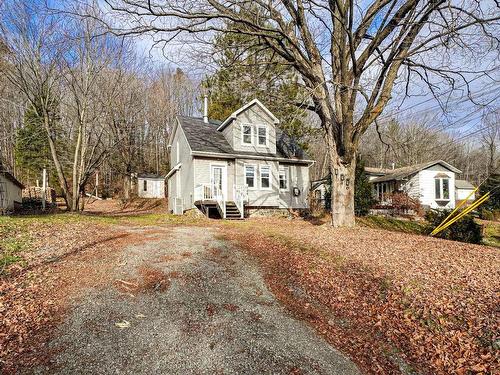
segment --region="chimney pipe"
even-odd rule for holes
[[[208,123],[208,97],[206,93],[204,96],[204,114],[203,119],[204,123]]]

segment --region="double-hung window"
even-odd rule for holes
[[[447,178],[435,178],[435,199],[438,200],[449,200],[450,198],[449,185],[449,179]]]
[[[288,180],[289,182],[289,168],[287,167],[280,166],[279,171],[279,182],[280,190],[288,190],[289,185]]]
[[[247,145],[252,145],[253,143],[253,128],[251,125],[247,124],[243,124],[241,130],[242,128],[242,144]]]
[[[246,185],[250,188],[254,188],[255,186],[255,166],[251,165],[245,165],[244,169],[245,173],[245,181]]]
[[[271,187],[270,182],[270,167],[265,165],[262,165],[260,168],[260,178],[261,188],[264,189],[268,189]]]
[[[258,126],[257,130],[258,132],[258,145],[261,146],[267,146],[268,139],[267,134],[267,128],[268,127],[260,125],[262,126]]]

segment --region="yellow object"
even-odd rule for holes
[[[488,192],[475,202],[462,211],[462,212],[450,220],[446,221],[450,218],[451,214],[437,227],[435,228],[431,234],[431,236],[435,235],[449,227],[452,224],[459,220],[473,210],[479,206],[489,198],[490,194],[490,192]],[[452,211],[455,212],[456,210]]]
[[[443,226],[460,208],[461,207],[465,204],[474,193],[478,190],[480,185],[478,185],[455,209],[444,219],[442,223],[441,223],[435,228],[431,234],[431,236],[437,234],[440,230],[441,226]]]

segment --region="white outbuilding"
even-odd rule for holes
[[[137,189],[138,197],[143,198],[165,198],[165,177],[153,174],[137,174]]]
[[[24,188],[23,184],[14,177],[11,173],[4,169],[0,161],[0,214],[14,211],[15,207],[22,205],[22,189]]]

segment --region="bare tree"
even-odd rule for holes
[[[64,46],[58,32],[60,24],[60,18],[38,12],[27,2],[22,3],[5,5],[6,9],[2,9],[9,17],[7,26],[2,27],[2,35],[8,49],[7,60],[10,67],[6,72],[6,76],[9,80],[24,96],[28,104],[36,113],[39,118],[43,119],[43,126],[47,135],[50,150],[60,186],[67,204],[69,203],[70,191],[58,149],[56,139],[57,108],[60,102],[61,71],[58,66]]]
[[[68,109],[67,121],[76,125],[73,134],[68,135],[74,140],[72,165],[71,194],[71,211],[78,211],[80,207],[80,198],[88,179],[101,164],[105,156],[109,155],[112,151],[113,140],[106,136],[110,127],[100,121],[103,114],[103,103],[100,95],[99,86],[109,84],[104,77],[114,61],[121,53],[121,45],[119,40],[114,40],[101,33],[95,20],[89,18],[81,22],[72,21],[67,29],[66,39],[70,39],[70,48],[62,57],[65,86],[69,94],[62,102]]]
[[[470,0],[458,1],[448,0],[425,1],[411,0],[375,0],[371,1],[337,0],[328,1],[312,0],[281,1],[199,0],[170,1],[104,0],[105,8],[118,23],[106,25],[115,33],[133,35],[150,33],[155,35],[158,43],[167,43],[184,33],[211,33],[216,32],[239,33],[255,36],[261,45],[272,50],[283,58],[300,76],[310,96],[310,102],[299,104],[318,114],[329,154],[329,168],[332,174],[332,225],[337,226],[354,226],[354,201],[353,185],[356,157],[361,137],[380,115],[391,99],[394,87],[398,80],[409,82],[415,78],[424,82],[432,93],[437,93],[444,82],[455,89],[458,79],[467,82],[481,69],[464,69],[459,66],[468,63],[464,60],[457,66],[456,54],[464,50],[473,58],[498,52],[498,6],[488,1]],[[450,51],[456,56],[453,60]]]
[[[487,171],[488,175],[495,173],[499,167],[499,152],[498,148],[500,144],[500,109],[497,108],[484,114],[483,118],[484,130],[481,135],[481,143],[487,151],[488,158]]]

